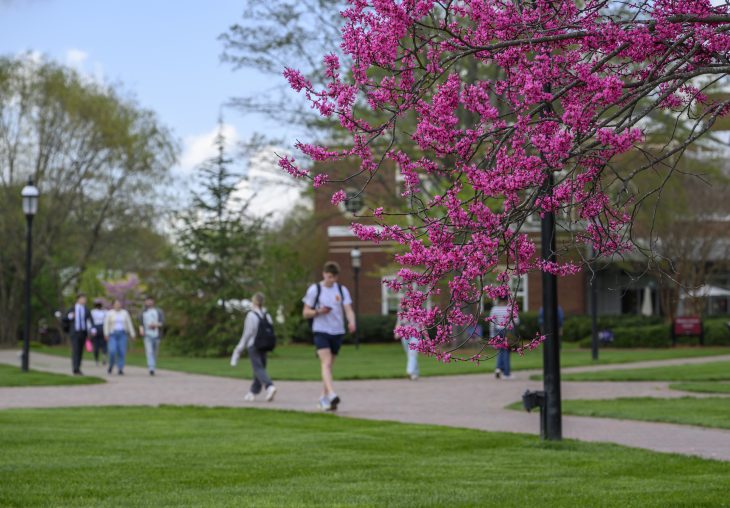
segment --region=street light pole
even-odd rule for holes
[[[359,326],[359,278],[361,265],[361,251],[357,248],[355,248],[350,251],[351,257],[351,262],[353,270],[355,297],[354,301],[356,322]],[[359,349],[360,339],[359,327],[355,330],[355,343],[356,349]]]
[[[543,370],[546,415],[544,419],[546,428],[544,438],[551,440],[562,440],[562,434],[559,343],[558,329],[557,278],[554,274],[543,271],[542,278],[542,289],[544,328],[543,332],[546,337],[543,350]],[[558,260],[555,252],[555,216],[553,212],[545,212],[541,221],[541,233],[542,255],[543,260],[554,263]],[[553,185],[553,176],[551,172],[548,176],[548,188],[550,193]]]
[[[545,421],[545,433],[542,437],[548,440],[562,440],[561,394],[560,379],[560,340],[559,342],[557,279],[556,275],[543,271],[542,276],[542,292],[544,328],[543,332],[546,337],[543,349],[543,371],[545,399],[544,407],[546,414],[542,421]],[[552,210],[543,213],[541,220],[541,243],[542,259],[553,266],[557,261],[556,250],[556,239],[555,214]],[[552,170],[548,168],[544,191],[546,196],[552,196],[554,184],[554,178]],[[552,111],[552,105],[548,101],[540,116],[548,116]],[[546,93],[551,93],[551,83],[545,83],[542,88]]]
[[[31,319],[31,276],[32,254],[32,224],[34,215],[37,213],[39,192],[37,188],[33,185],[32,179],[28,179],[28,184],[21,190],[22,206],[27,221],[26,252],[25,296],[25,311],[24,334],[22,361],[22,371],[29,371],[29,350]]]
[[[599,345],[598,334],[597,313],[598,291],[597,266],[597,259],[595,250],[591,244],[588,244],[589,265],[591,268],[590,291],[590,306],[592,338],[591,342],[592,356],[592,361],[597,361],[599,356]]]

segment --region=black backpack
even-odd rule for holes
[[[276,336],[271,322],[267,319],[268,313],[262,314],[261,315],[253,311],[259,319],[258,329],[252,345],[259,351],[273,351],[276,346]]]
[[[68,314],[70,314],[73,310],[73,308],[72,308],[65,312],[64,313],[61,319],[61,327],[63,332],[66,333],[70,333],[71,331],[73,320],[68,318]]]

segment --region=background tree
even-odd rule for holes
[[[167,275],[165,300],[163,304],[169,311],[167,319],[172,329],[168,337],[176,349],[183,353],[214,356],[227,353],[236,343],[241,334],[242,314],[234,308],[236,303],[253,293],[261,265],[264,220],[247,213],[248,203],[238,203],[233,195],[239,177],[230,170],[232,160],[225,155],[225,139],[221,130],[214,141],[219,154],[198,168],[198,191],[194,192],[190,208],[178,215],[175,235],[176,259],[175,267]]]
[[[24,58],[1,57],[0,62],[0,222],[0,314],[0,344],[14,344],[21,314],[23,277],[25,221],[20,210],[20,189],[31,176],[41,192],[40,209],[34,223],[34,300],[47,314],[62,305],[62,290],[78,290],[83,272],[102,259],[113,263],[118,247],[122,252],[130,237],[143,228],[159,239],[154,229],[159,212],[159,184],[165,181],[175,160],[177,148],[170,134],[150,111],[140,108],[132,99],[123,97],[117,88],[93,82],[72,70],[53,63]],[[149,260],[156,255],[144,250],[138,259]]]
[[[662,171],[664,183],[671,177],[684,153],[730,109],[730,100],[707,96],[708,89],[726,78],[730,65],[726,57],[730,19],[726,5],[714,6],[708,0],[624,3],[605,1],[574,2],[565,0],[526,2],[468,0],[445,3],[427,1],[373,2],[352,0],[342,13],[345,20],[340,47],[348,57],[345,73],[335,52],[322,58],[328,82],[320,88],[300,72],[287,68],[284,75],[324,118],[335,118],[352,134],[352,143],[344,149],[298,142],[297,146],[310,160],[335,162],[357,156],[362,162],[357,173],[335,180],[334,174],[311,174],[291,157],[282,157],[281,166],[295,176],[312,178],[315,187],[330,181],[343,184],[362,174],[367,182],[390,160],[400,165],[412,221],[380,228],[355,226],[362,240],[394,240],[408,246],[409,252],[396,258],[404,267],[391,288],[406,291],[404,317],[432,330],[434,339],[420,341],[419,349],[447,360],[451,357],[439,347],[452,339],[454,327],[474,323],[468,309],[481,299],[510,295],[509,278],[537,270],[565,276],[581,269],[577,262],[544,262],[536,256],[536,242],[522,230],[529,217],[549,212],[561,214],[574,241],[565,245],[590,244],[599,256],[631,249],[632,210],[644,196],[633,194],[630,182],[644,172]],[[671,132],[667,143],[635,168],[621,167],[616,157],[642,145],[649,115],[658,109],[689,126]],[[498,68],[492,76],[465,83],[461,70],[470,64]],[[442,281],[449,281],[449,304],[429,310],[422,308],[429,295],[439,292]],[[537,337],[525,345],[492,338],[490,345],[522,350],[536,347],[543,338]],[[423,176],[436,174],[446,184],[429,193],[423,184]],[[418,146],[422,156],[399,149],[403,139]],[[344,188],[332,194],[333,205],[346,199]],[[363,103],[379,115],[361,116],[359,106]],[[409,115],[417,117],[411,129],[400,120]],[[375,209],[374,218],[384,217],[388,210]]]
[[[339,12],[345,5],[344,0],[274,0],[267,2],[245,0],[241,21],[230,26],[219,38],[225,47],[220,59],[237,69],[246,68],[270,76],[272,85],[247,96],[232,97],[229,104],[245,115],[257,114],[282,125],[293,125],[312,134],[330,130],[336,123],[319,115],[291,97],[285,81],[280,79],[281,69],[294,61],[300,62],[301,69],[313,83],[324,84],[326,77],[320,59],[321,55],[336,48],[342,22]],[[265,141],[259,134],[258,140],[257,147]]]
[[[111,306],[114,300],[119,300],[124,308],[128,310],[135,320],[137,315],[143,305],[144,293],[146,288],[136,274],[127,274],[124,278],[105,280],[102,283],[105,293],[105,302],[107,306]]]

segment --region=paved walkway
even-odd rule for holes
[[[337,381],[336,386],[343,401],[337,414],[349,417],[442,425],[492,431],[539,434],[539,414],[503,409],[507,405],[519,400],[526,389],[542,389],[542,383],[528,380],[535,371],[517,371],[511,381],[498,381],[491,375],[450,376],[423,378],[414,383],[405,379],[356,381]],[[315,411],[320,388],[319,382],[279,381],[276,399],[273,403],[258,401],[248,404],[241,399],[249,384],[247,380],[188,374],[162,370],[153,378],[142,368],[126,367],[124,376],[108,375],[103,367],[96,367],[87,360],[82,367],[85,374],[107,378],[107,384],[57,387],[0,388],[0,408],[126,405],[157,405],[161,404],[248,407],[305,411]],[[664,452],[671,452],[730,461],[730,431],[678,425],[599,418],[563,416],[563,437],[586,441],[607,442]],[[674,398],[689,394],[668,389],[668,382],[566,382],[562,384],[562,399],[592,399],[647,396]],[[565,368],[562,372],[633,368],[724,361],[730,360],[730,355],[590,367]],[[32,352],[31,365],[33,369],[69,374],[70,359]],[[0,351],[0,363],[19,365],[17,351]]]

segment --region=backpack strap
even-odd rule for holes
[[[344,306],[344,298],[343,287],[338,281],[337,284],[338,288],[341,298],[341,307],[342,311],[343,323],[345,323],[347,319]]]
[[[315,309],[316,309],[319,302],[319,300],[321,292],[321,287],[320,283],[316,283],[316,295],[314,303],[312,308]]]

